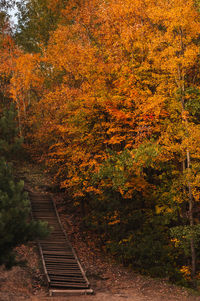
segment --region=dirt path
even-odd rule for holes
[[[133,301],[195,301],[200,300],[200,296],[195,296],[186,290],[169,284],[163,280],[156,280],[138,275],[119,266],[100,261],[105,266],[104,280],[100,275],[94,274],[89,276],[89,279],[95,291],[95,295],[85,296],[49,297],[44,281],[44,276],[38,263],[38,255],[33,245],[27,246],[23,246],[18,249],[18,252],[27,258],[28,264],[26,267],[15,267],[10,271],[4,271],[1,267],[0,272],[0,301],[21,301],[25,300],[36,301],[112,301],[124,301],[122,300]]]
[[[26,266],[19,267],[15,267],[10,271],[4,271],[2,266],[0,269],[0,301],[50,301],[121,301],[125,300],[130,301],[194,301],[200,300],[200,296],[194,296],[190,291],[170,284],[165,280],[154,279],[136,274],[136,273],[117,264],[107,257],[103,256],[100,252],[92,250],[81,238],[78,232],[71,233],[72,241],[88,277],[95,294],[90,296],[77,296],[55,297],[49,297],[37,249],[37,247],[32,243],[27,246],[22,246],[17,249],[19,259],[25,259],[27,262]]]
[[[159,279],[154,279],[139,275],[130,270],[123,267],[115,262],[96,248],[92,238],[88,242],[81,233],[79,220],[79,216],[69,209],[68,205],[67,214],[64,205],[63,198],[62,194],[57,193],[53,195],[56,199],[61,219],[71,242],[76,251],[88,278],[96,294],[88,296],[49,297],[41,264],[36,245],[31,243],[27,246],[22,246],[17,249],[18,257],[27,261],[27,265],[15,267],[10,271],[6,271],[0,266],[0,301],[21,301],[25,300],[36,301],[121,301],[125,300],[132,301],[200,301],[200,296],[195,296],[191,291],[169,284],[167,280]],[[20,173],[23,176],[29,178],[34,185],[34,189],[39,191],[45,187],[48,183],[47,178],[41,178],[41,174],[37,169],[31,168],[32,171],[30,175],[30,167]]]

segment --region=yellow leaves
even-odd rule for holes
[[[182,276],[187,280],[191,280],[191,268],[188,266],[183,266],[180,268],[180,272],[184,275]]]
[[[43,55],[24,54],[15,60],[15,68],[11,90],[14,99],[18,101],[21,111],[32,105],[28,125],[33,128],[32,137],[46,146],[47,164],[53,167],[62,186],[72,190],[75,196],[81,197],[90,193],[100,194],[104,187],[112,186],[111,180],[101,182],[98,188],[91,181],[91,173],[95,174],[99,169],[102,163],[108,156],[107,150],[119,153],[125,149],[136,149],[147,139],[154,137],[162,147],[162,153],[154,159],[154,163],[171,161],[177,153],[183,159],[187,146],[195,158],[199,158],[200,148],[198,141],[200,130],[196,125],[190,124],[187,138],[182,121],[189,119],[188,113],[184,112],[181,117],[181,104],[177,90],[183,87],[185,79],[188,75],[188,68],[192,68],[198,57],[199,49],[194,42],[200,31],[200,25],[192,0],[157,0],[136,0],[82,1],[69,1],[66,7],[62,12],[62,21],[51,35],[47,48],[42,47]],[[145,194],[149,187],[141,175],[121,170],[125,167],[119,167],[119,171],[127,174],[126,183],[117,188],[123,198],[131,198],[135,191]],[[50,1],[48,7],[54,11],[62,4],[60,0]],[[148,156],[144,154],[139,163],[134,167],[144,166]],[[110,224],[120,223],[117,216]],[[162,212],[163,208],[157,208],[158,212]]]
[[[156,5],[148,8],[149,13],[148,14],[152,20],[153,23],[157,22],[163,29],[155,31],[152,35],[152,39],[149,45],[153,60],[157,67],[169,73],[177,79],[179,74],[180,78],[180,67],[181,69],[182,75],[185,74],[187,68],[197,59],[199,51],[198,46],[193,43],[194,39],[196,39],[200,32],[200,24],[196,9],[195,10],[193,1],[185,1],[181,0],[179,1],[158,1]]]
[[[15,65],[15,61],[16,57],[20,55],[21,51],[16,47],[12,38],[9,34],[9,33],[3,31],[5,30],[6,31],[6,25],[5,28],[2,28],[2,31],[0,35],[0,59],[1,57],[0,64],[0,68],[1,88],[1,92],[4,96],[5,97],[10,97],[10,78],[12,77]]]
[[[86,187],[84,190],[85,192],[90,193],[91,192],[95,194],[100,194],[103,192],[101,190],[96,188],[92,186],[88,186],[90,187]]]
[[[103,143],[108,143],[113,145],[118,144],[120,144],[123,140],[123,138],[121,137],[114,136],[112,137],[108,140],[104,140],[106,141]]]
[[[15,70],[16,74],[15,81],[18,81],[17,84],[21,84],[25,90],[30,88],[30,85],[38,87],[38,86],[43,79],[42,78],[39,70],[40,66],[40,64],[39,66],[41,60],[39,55],[35,54],[36,55],[30,54],[25,54],[16,59],[16,63]]]
[[[119,241],[119,245],[129,243],[133,240],[133,235],[132,234],[127,238],[125,238]]]
[[[197,58],[199,54],[199,47],[193,44],[189,47],[187,47],[187,48],[184,52],[184,54],[182,58],[181,63],[183,64],[183,68],[187,68],[193,65],[194,62]]]
[[[24,123],[26,120],[26,112],[28,107],[31,103],[31,91],[33,90],[37,91],[38,97],[41,92],[42,87],[44,80],[40,68],[41,60],[40,55],[34,54],[36,55],[30,54],[21,54],[21,56],[15,58],[14,62],[13,75],[11,79],[10,91],[12,96],[13,100],[17,102],[18,108],[18,112],[21,116],[21,122],[24,117]]]
[[[176,249],[177,248],[180,246],[180,241],[176,238],[172,238],[171,241],[173,243]]]
[[[110,222],[109,221],[108,225],[113,225],[121,223],[120,222],[120,220],[114,220]]]
[[[164,214],[171,213],[174,211],[170,208],[165,206],[161,206],[157,205],[155,208],[156,212],[156,214]]]
[[[110,217],[110,220],[112,220],[108,222],[108,225],[112,226],[120,223],[119,214],[117,211],[115,211],[113,216]]]

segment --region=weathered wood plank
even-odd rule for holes
[[[47,239],[45,239],[38,241],[39,248],[44,270],[48,282],[50,295],[82,294],[93,293],[87,278],[76,254],[69,241],[60,221],[54,200],[50,194],[35,193],[28,188],[32,207],[32,217],[37,220],[39,219],[47,221],[53,228],[52,232]]]

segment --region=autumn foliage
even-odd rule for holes
[[[98,231],[101,246],[120,258],[126,264],[132,264],[134,268],[147,269],[154,275],[164,275],[176,280],[182,279],[181,267],[188,264],[193,279],[198,277],[198,251],[196,247],[199,241],[199,212],[198,205],[200,193],[199,181],[200,145],[200,127],[199,123],[200,109],[199,41],[200,33],[200,18],[197,5],[191,0],[135,0],[112,0],[108,1],[92,0],[69,0],[66,5],[62,5],[62,1],[48,1],[48,13],[56,14],[56,25],[49,33],[48,41],[38,40],[39,49],[38,53],[23,53],[13,58],[13,70],[10,88],[13,100],[17,105],[21,133],[26,137],[26,146],[35,158],[45,161],[48,170],[52,172],[54,179],[82,209],[86,225]],[[166,265],[166,270],[159,269],[162,264]]]

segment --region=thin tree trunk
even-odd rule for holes
[[[184,116],[185,110],[185,99],[184,95],[185,91],[185,82],[184,84],[185,79],[181,69],[182,69],[180,65],[178,67],[179,87],[181,92],[182,116],[182,120],[185,125],[186,131],[188,136],[188,123],[187,116]],[[190,240],[191,260],[192,271],[190,272],[193,280],[196,273],[196,255],[195,244],[193,234]],[[188,216],[189,220],[190,227],[193,228],[194,224],[193,211],[193,199],[190,180],[187,183],[188,188],[189,206]],[[189,173],[191,160],[190,159],[190,153],[188,148],[187,147],[186,153],[187,165],[183,160],[183,173],[185,170],[186,167]],[[182,31],[180,30],[181,41],[180,42],[182,51],[184,51],[184,49],[182,39]]]
[[[17,104],[17,109],[18,117],[18,121],[19,131],[20,137],[22,137],[22,133],[21,120],[20,108],[19,107],[18,101],[16,102]]]
[[[192,195],[191,186],[190,182],[188,181],[189,200],[189,222],[192,229],[194,225],[193,210],[193,199]],[[196,273],[196,254],[195,247],[194,238],[193,236],[190,240],[191,255],[192,263],[192,277],[193,279]],[[189,171],[190,167],[190,154],[188,148],[187,150],[187,168]]]

